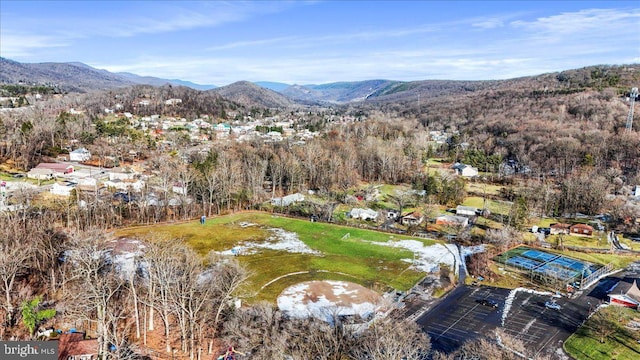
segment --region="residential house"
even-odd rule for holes
[[[636,185],[633,191],[632,196],[639,198],[640,198],[640,185]]]
[[[91,154],[87,149],[83,148],[79,148],[79,149],[74,150],[69,153],[69,157],[70,161],[74,161],[78,162],[87,161],[91,158]]]
[[[134,180],[137,174],[133,169],[126,167],[128,168],[116,168],[112,169],[109,173],[109,180],[113,181],[116,180]]]
[[[360,208],[354,208],[350,211],[349,216],[355,219],[367,220],[371,220],[373,221],[377,220],[378,216],[378,212],[368,208],[364,209]]]
[[[609,300],[609,304],[623,306],[638,309],[640,305],[640,290],[637,283],[638,279],[632,278],[625,278],[618,282],[614,289],[608,294]]]
[[[456,208],[456,215],[459,216],[476,216],[478,213],[478,209],[474,207],[473,207],[458,205]]]
[[[418,212],[412,212],[402,217],[401,222],[404,225],[419,225],[424,219],[423,215]]]
[[[102,184],[108,188],[112,188],[117,190],[128,191],[141,191],[144,187],[144,182],[140,180],[122,180],[117,179],[113,180],[106,181]]]
[[[169,99],[165,100],[165,105],[171,105],[171,106],[182,103],[182,100],[178,98],[172,98],[174,99]]]
[[[460,163],[455,163],[452,167],[456,172],[457,175],[465,177],[473,177],[478,176],[478,169],[469,165],[464,164]]]
[[[50,193],[60,196],[68,197],[70,196],[72,191],[76,188],[77,184],[77,183],[70,181],[66,181],[62,182],[58,182],[54,183],[52,187],[50,189]]]
[[[58,346],[58,360],[94,360],[98,359],[98,343],[97,339],[85,339],[85,333],[79,332],[73,332],[69,333],[64,333],[60,335]]]
[[[292,203],[304,201],[304,195],[303,195],[299,193],[295,193],[295,194],[288,195],[283,197],[276,198],[272,198],[271,200],[271,204],[275,206],[288,206],[292,204]]]
[[[173,184],[172,188],[172,192],[176,193],[177,194],[186,196],[187,194],[187,186],[181,182],[177,182]]]
[[[550,234],[554,235],[561,234],[569,234],[570,232],[571,224],[561,223],[550,224]]]
[[[42,169],[49,170],[53,177],[62,177],[65,175],[73,173],[74,169],[73,165],[69,164],[61,163],[41,163],[36,166],[36,169]]]
[[[469,224],[469,220],[467,217],[450,215],[441,215],[436,218],[436,222],[434,222],[438,225],[452,226],[456,226],[467,227]]]
[[[570,234],[589,236],[593,234],[594,229],[592,226],[585,224],[575,224],[570,227]]]
[[[386,214],[386,218],[390,220],[396,220],[400,216],[400,212],[396,210],[388,210]]]
[[[54,178],[55,176],[52,170],[48,169],[40,168],[41,169],[35,168],[34,168],[27,172],[27,178],[39,180],[50,180]]]

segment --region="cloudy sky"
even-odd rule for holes
[[[438,79],[469,80],[503,79],[601,64],[627,64],[640,62],[640,1],[419,1],[246,1],[26,1],[0,0],[0,56],[22,62],[80,62],[111,71],[187,80],[202,84],[225,85],[239,80],[268,81],[303,84],[374,79],[410,80]]]

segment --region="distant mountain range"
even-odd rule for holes
[[[529,91],[567,91],[568,86],[578,88],[612,86],[623,83],[640,70],[639,64],[615,66],[602,65],[514,79],[485,81],[426,80],[416,81],[373,80],[350,82],[339,82],[324,84],[292,85],[284,83],[263,81],[254,83],[243,81],[217,88],[213,85],[202,85],[180,80],[141,76],[129,73],[113,73],[76,62],[66,63],[22,63],[0,57],[0,83],[22,84],[54,85],[63,90],[71,92],[83,92],[116,88],[142,84],[157,86],[169,84],[214,92],[228,99],[249,107],[290,107],[296,105],[326,105],[359,102],[374,103],[391,103],[418,104],[432,98],[443,96],[457,96],[481,90],[497,91],[519,89]]]
[[[97,69],[83,63],[76,62],[64,63],[22,63],[0,57],[0,83],[16,84],[21,83],[25,84],[50,85],[55,86],[65,91],[74,92],[86,92],[96,90],[103,90],[140,84],[159,86],[168,84],[189,87],[199,90],[215,89],[215,85],[202,85],[180,80],[141,76],[129,73],[113,73],[106,70]]]

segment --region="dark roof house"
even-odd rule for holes
[[[74,332],[70,333],[64,333],[60,335],[58,346],[58,360],[93,360],[98,358],[98,343],[97,339],[85,339],[85,333],[79,332]]]

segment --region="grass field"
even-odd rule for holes
[[[507,202],[502,202],[496,201],[489,199],[486,200],[487,206],[491,213],[496,214],[501,214],[505,215],[508,214],[511,208],[511,204]],[[465,199],[462,205],[475,207],[481,209],[484,207],[484,198],[475,196],[470,196]]]
[[[409,268],[406,259],[412,259],[413,252],[397,248],[375,245],[367,241],[384,242],[411,238],[379,232],[275,216],[267,213],[249,212],[207,219],[205,226],[195,221],[177,224],[156,225],[118,230],[115,235],[137,237],[151,241],[159,237],[182,239],[200,254],[204,256],[210,251],[224,251],[247,242],[262,242],[272,235],[268,228],[279,228],[297,234],[298,238],[311,249],[317,251],[320,255],[263,249],[254,254],[236,257],[252,272],[250,287],[258,293],[250,301],[266,300],[274,302],[279,293],[290,285],[306,280],[321,279],[348,280],[379,291],[393,289],[407,290],[423,277],[424,273]],[[305,274],[286,276],[260,290],[268,282],[280,276],[307,270]],[[426,245],[434,244],[433,241],[420,239]],[[258,226],[241,226],[241,223],[252,223]]]
[[[564,346],[565,351],[573,358],[579,360],[587,359],[592,360],[630,360],[640,358],[640,345],[637,340],[640,340],[640,331],[627,328],[624,326],[630,320],[637,316],[637,312],[631,309],[627,309],[611,306],[597,310],[610,320],[606,326],[612,328],[613,332],[605,338],[604,344],[600,342],[600,338],[601,334],[598,330],[597,317],[593,316],[570,337],[565,341]]]
[[[481,194],[485,193],[488,195],[498,195],[503,186],[496,185],[490,184],[476,183],[468,182],[466,185],[466,190],[469,192],[473,192],[477,194]]]

